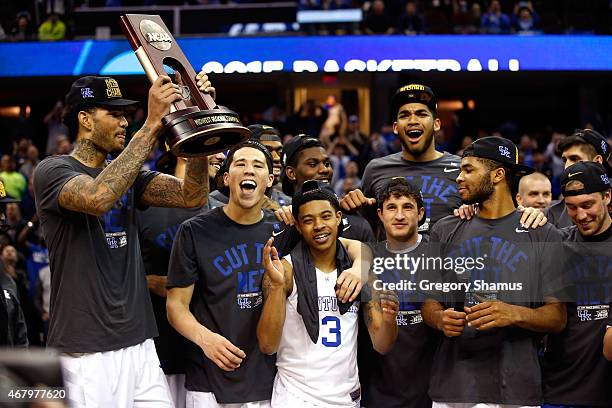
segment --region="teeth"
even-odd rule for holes
[[[254,181],[248,180],[244,180],[240,185],[241,187],[252,188],[256,188],[256,184]]]
[[[315,239],[322,239],[327,237],[328,236],[330,235],[328,234],[321,234],[323,235],[319,235],[315,236]]]
[[[422,131],[418,130],[412,130],[408,132],[408,135],[413,137],[417,137],[421,135],[422,133]]]

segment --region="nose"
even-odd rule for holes
[[[404,210],[400,208],[395,214],[395,220],[400,221],[401,221],[406,218],[405,217]]]
[[[318,173],[321,174],[328,174],[330,171],[330,167],[329,167],[324,163],[320,163],[318,169]]]
[[[459,183],[464,181],[464,177],[462,176],[464,176],[463,171],[460,171],[456,179],[456,183],[459,184]]]
[[[128,122],[125,116],[124,115],[121,117],[120,126],[123,128],[127,128],[128,126]]]
[[[579,221],[583,221],[587,219],[588,215],[586,211],[580,208],[578,208],[577,211],[577,220]]]
[[[274,162],[280,161],[280,156],[278,152],[273,150],[271,154]]]

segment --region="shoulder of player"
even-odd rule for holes
[[[76,165],[77,161],[72,159],[67,155],[53,155],[45,158],[35,167],[34,171],[34,175],[40,174],[49,171],[54,168],[59,167],[68,167],[77,168]]]
[[[367,164],[363,175],[367,174],[365,172],[371,173],[373,171],[385,166],[398,164],[402,164],[401,156],[403,152],[396,152],[398,153],[393,153],[386,156],[381,157],[373,159]]]
[[[566,227],[565,227],[558,229],[559,232],[563,240],[572,240],[576,235],[577,231],[577,227],[574,225]]]
[[[451,214],[444,217],[438,220],[431,228],[431,232],[443,233],[444,231],[451,230],[460,224],[465,223],[470,223],[472,220],[464,220],[459,217],[455,216]]]

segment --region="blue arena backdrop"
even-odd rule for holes
[[[612,36],[443,36],[429,35],[412,37],[398,36],[291,37],[227,38],[203,38],[179,39],[179,45],[197,72],[203,65],[208,72],[221,73],[262,73],[279,71],[290,72],[385,72],[411,70],[434,71],[603,71],[612,70]],[[103,75],[135,75],[144,73],[126,40],[85,41],[62,42],[0,43],[0,77],[62,76],[94,74]]]

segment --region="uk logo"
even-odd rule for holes
[[[604,154],[604,156],[607,152],[607,146],[606,142],[602,140],[601,143],[601,147]]]
[[[602,174],[604,175],[600,175],[601,179],[603,182],[603,183],[608,185],[610,184],[609,179],[607,175],[608,174]]]
[[[88,87],[86,88],[81,88],[81,93],[83,98],[93,98],[94,96],[93,92],[90,87],[89,89]]]
[[[509,158],[511,158],[511,155],[509,150],[508,147],[504,146],[499,146],[499,149],[500,155]]]
[[[588,321],[592,320],[592,317],[588,310],[580,309],[578,310],[577,311],[577,315],[580,319],[582,321]]]

